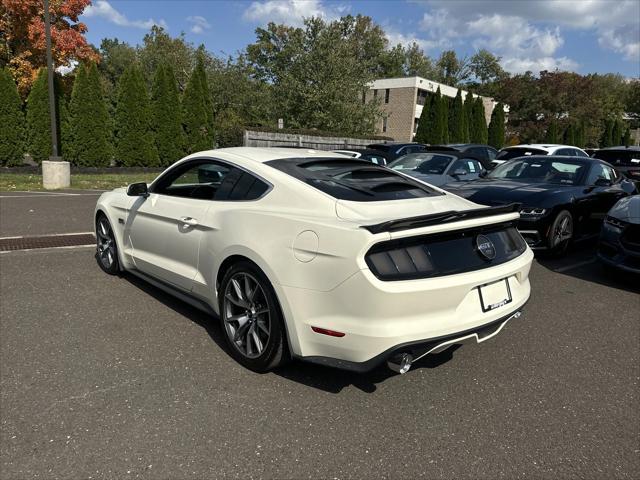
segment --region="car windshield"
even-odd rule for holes
[[[510,148],[501,150],[495,157],[498,160],[502,160],[504,161],[519,157],[525,156],[538,155],[545,155],[548,153],[545,151],[540,149],[523,147],[519,147],[517,148]]]
[[[586,163],[570,159],[566,159],[559,160],[550,158],[538,157],[532,157],[508,162],[497,167],[488,174],[488,178],[501,179],[507,179],[526,182],[529,181],[559,184],[575,185],[579,183],[584,172],[587,168]]]
[[[417,153],[406,155],[397,159],[389,164],[389,168],[400,171],[417,171],[423,174],[442,175],[448,166],[456,157],[449,155],[434,153]]]

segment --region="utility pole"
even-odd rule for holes
[[[55,95],[54,74],[55,74],[52,56],[51,33],[49,4],[49,0],[44,0],[44,16],[48,81],[49,109],[50,114],[52,155],[50,156],[48,161],[43,161],[42,165],[43,181],[43,186],[48,189],[67,188],[70,186],[70,166],[69,162],[63,162],[58,150],[57,121]]]

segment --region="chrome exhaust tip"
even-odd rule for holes
[[[387,360],[387,366],[393,371],[400,374],[404,374],[408,372],[411,367],[413,359],[412,355],[408,353],[403,353],[395,355]]]

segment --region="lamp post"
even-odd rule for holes
[[[56,105],[55,98],[54,71],[52,55],[50,18],[49,5],[49,0],[44,0],[44,15],[45,31],[47,63],[48,85],[49,106],[51,130],[51,138],[52,154],[47,161],[42,161],[43,186],[47,189],[68,188],[70,185],[70,166],[69,162],[64,162],[58,151],[57,124]]]

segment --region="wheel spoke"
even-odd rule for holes
[[[257,327],[263,331],[267,336],[268,339],[269,332],[268,328],[265,326],[265,322],[261,320],[259,320],[255,323],[257,323]]]
[[[248,316],[244,313],[241,314],[228,316],[225,319],[226,322],[238,322],[239,326],[240,327],[244,325],[247,321],[248,320]]]
[[[249,332],[252,338],[257,350],[257,353],[259,354],[263,351],[263,346],[261,341],[255,328],[253,325]]]

